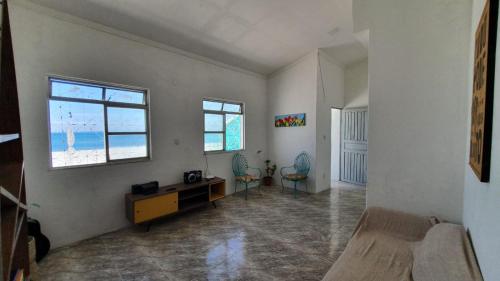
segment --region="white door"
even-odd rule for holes
[[[367,180],[366,171],[367,173],[367,155],[368,141],[367,137],[368,129],[368,112],[367,108],[360,108],[356,109],[346,109],[342,111],[341,142],[341,181],[361,185],[365,185]]]

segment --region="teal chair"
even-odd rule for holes
[[[260,193],[260,187],[261,183],[260,182],[262,175],[261,169],[257,168],[249,167],[247,160],[244,155],[240,154],[241,153],[237,153],[233,156],[232,163],[232,167],[235,178],[235,192],[236,194],[238,184],[245,186],[245,200],[247,200],[248,188],[254,186],[258,186]],[[249,173],[249,169],[253,171],[253,173]]]
[[[280,168],[280,172],[281,176],[282,192],[284,191],[285,186],[283,181],[290,181],[294,183],[294,197],[297,198],[297,182],[305,182],[306,190],[307,192],[307,184],[308,174],[310,170],[310,158],[306,152],[302,152],[295,158],[294,165]]]

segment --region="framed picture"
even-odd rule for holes
[[[493,103],[494,89],[495,56],[497,32],[498,10],[498,0],[487,0],[475,34],[474,72],[473,83],[473,96],[471,114],[471,132],[469,164],[481,182],[488,182],[490,175],[491,145],[492,139]]]
[[[306,124],[306,114],[304,113],[300,113],[296,114],[292,114],[280,115],[275,116],[275,127],[290,127],[305,126]]]

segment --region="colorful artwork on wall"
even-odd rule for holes
[[[305,126],[306,124],[306,114],[304,113],[300,113],[296,114],[292,114],[280,115],[275,116],[275,127],[292,127]]]
[[[495,59],[498,13],[498,0],[488,0],[486,4],[475,34],[474,74],[473,81],[473,94],[472,99],[470,152],[469,163],[471,167],[481,182],[488,182],[490,175],[491,147],[492,137],[493,106]]]

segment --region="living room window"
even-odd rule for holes
[[[52,168],[75,167],[97,165],[112,163],[146,160],[150,159],[150,137],[148,92],[146,89],[80,80],[55,77],[49,77],[49,127],[50,149],[50,164]]]
[[[244,107],[243,103],[239,102],[228,101],[212,99],[204,99],[203,102],[204,124],[204,152],[213,152],[236,151],[244,149]]]

